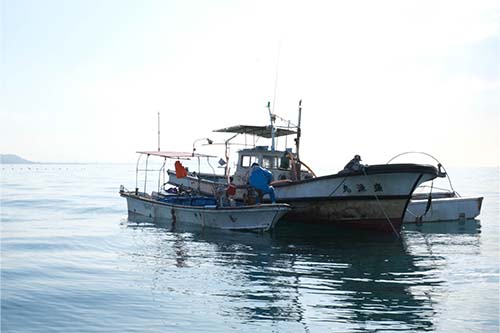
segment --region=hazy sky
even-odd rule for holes
[[[267,101],[275,101],[274,112],[296,123],[298,100],[303,99],[301,155],[304,160],[317,167],[338,170],[356,153],[368,164],[384,163],[393,156],[404,151],[424,151],[437,157],[447,166],[500,166],[500,6],[498,1],[310,1],[219,1],[32,0],[2,0],[1,7],[2,91],[0,117],[0,153],[14,153],[35,161],[93,161],[134,162],[136,150],[157,149],[157,111],[161,113],[161,145],[164,150],[190,150],[194,140],[206,136],[220,139],[211,130],[238,124],[268,124]]]

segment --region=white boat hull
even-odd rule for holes
[[[343,225],[358,227],[363,229],[396,230],[400,229],[407,205],[415,188],[422,183],[437,177],[437,171],[434,167],[417,165],[391,165],[369,166],[362,172],[332,175],[291,182],[282,182],[274,185],[277,202],[283,202],[291,205],[292,209],[286,216],[286,220],[294,220],[305,222],[339,223]],[[169,173],[169,183],[204,194],[213,195],[216,191],[216,187],[224,184],[190,176],[179,179],[173,173]],[[236,195],[236,199],[243,200],[248,190],[246,185],[239,185]]]
[[[290,210],[289,206],[285,204],[264,205],[253,206],[217,208],[214,206],[206,206],[196,207],[179,205],[158,201],[140,194],[138,195],[132,192],[124,192],[120,194],[126,198],[129,217],[140,216],[149,218],[153,221],[166,222],[181,226],[185,224],[206,227],[233,230],[259,230],[266,231],[274,227],[278,220]]]
[[[449,198],[435,198],[431,199],[431,205],[427,213],[425,213],[428,202],[427,199],[410,200],[406,213],[403,220],[404,223],[434,222],[455,220],[474,219],[480,214],[483,197],[451,197]]]

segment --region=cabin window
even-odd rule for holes
[[[279,158],[274,156],[263,156],[261,164],[263,168],[276,168],[279,164],[278,165]]]
[[[244,167],[249,167],[255,162],[257,162],[257,158],[255,156],[249,155],[243,155],[241,161],[241,166]]]

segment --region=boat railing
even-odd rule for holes
[[[437,176],[441,178],[447,178],[451,191],[457,195],[458,196],[460,196],[459,193],[454,190],[449,174],[443,165],[437,158],[430,154],[425,152],[413,151],[407,151],[409,152],[404,152],[396,155],[389,160],[386,164],[389,164],[394,160],[402,156],[412,154],[423,155],[428,157],[434,160],[437,164],[438,170],[438,174]]]

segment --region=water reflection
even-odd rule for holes
[[[481,227],[480,220],[476,219],[470,219],[466,220],[456,220],[437,222],[427,222],[418,224],[414,223],[404,224],[404,231],[416,231],[424,233],[431,233],[436,234],[440,233],[445,234],[477,234],[481,232]]]
[[[397,240],[391,235],[349,233],[338,229],[283,223],[271,233],[261,234],[204,229],[196,231],[174,230],[168,225],[141,224],[129,223],[130,228],[147,230],[136,247],[138,252],[133,254],[138,265],[148,264],[148,258],[154,258],[154,264],[149,266],[154,276],[152,287],[157,295],[171,288],[172,282],[169,273],[174,267],[179,278],[192,279],[189,292],[201,293],[208,297],[218,299],[217,316],[235,318],[246,323],[266,321],[279,322],[293,322],[307,331],[333,326],[338,330],[361,331],[369,330],[426,331],[433,329],[433,320],[437,311],[435,306],[446,287],[442,276],[446,263],[445,258],[432,250],[432,240],[426,239],[426,233],[441,232],[443,227],[416,226],[416,230],[405,229],[402,239]],[[469,223],[458,227],[457,234],[473,235],[477,241],[478,228]],[[206,274],[205,284],[197,285],[198,277],[179,269],[194,268],[197,274]]]

